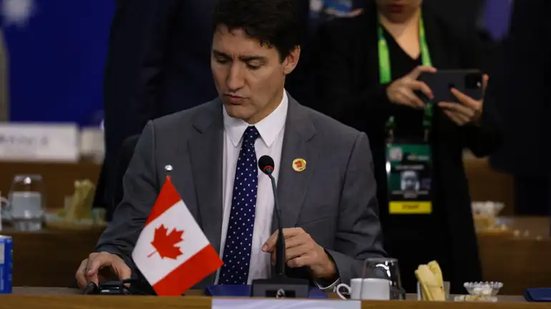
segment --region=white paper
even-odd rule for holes
[[[212,304],[213,309],[237,308],[244,309],[250,308],[251,309],[273,309],[286,308],[301,309],[305,308],[312,309],[361,309],[361,302],[352,300],[339,300],[329,299],[325,300],[303,299],[271,299],[261,298],[257,299],[253,298],[214,298]]]
[[[76,124],[53,124],[31,123],[0,123],[0,160],[8,161],[50,161],[73,162],[78,161],[79,157],[78,130]]]

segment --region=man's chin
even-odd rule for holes
[[[248,119],[248,115],[243,106],[228,104],[225,103],[224,105],[227,113],[230,117],[244,120]]]

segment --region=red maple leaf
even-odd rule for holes
[[[179,246],[176,246],[176,244],[182,241],[183,230],[179,231],[173,228],[169,234],[167,228],[162,224],[161,226],[155,229],[154,239],[151,243],[156,250],[147,256],[150,257],[157,252],[158,252],[162,259],[163,258],[168,257],[166,258],[176,259],[179,255],[183,254]]]

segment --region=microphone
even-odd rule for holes
[[[271,179],[272,189],[274,197],[274,208],[276,215],[278,234],[278,238],[276,244],[276,262],[275,269],[276,275],[269,279],[255,279],[252,283],[252,296],[271,297],[281,298],[284,297],[297,297],[306,298],[308,295],[309,283],[307,279],[291,278],[287,277],[285,273],[285,238],[284,240],[280,208],[278,203],[276,181],[272,174],[275,166],[274,161],[270,156],[265,155],[259,158],[258,163],[259,169]]]
[[[278,202],[277,193],[276,183],[275,179],[272,174],[275,166],[274,161],[269,155],[264,155],[258,159],[258,165],[261,171],[268,176],[271,180],[272,188],[274,199],[274,209],[276,213],[277,226],[278,230],[278,238],[276,244],[276,258],[275,271],[278,276],[285,276],[285,240],[283,234],[281,215]]]

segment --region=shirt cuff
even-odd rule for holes
[[[341,281],[340,278],[337,278],[334,282],[329,285],[325,286],[325,285],[314,280],[315,285],[321,290],[323,291],[334,292],[336,287],[340,282]]]

